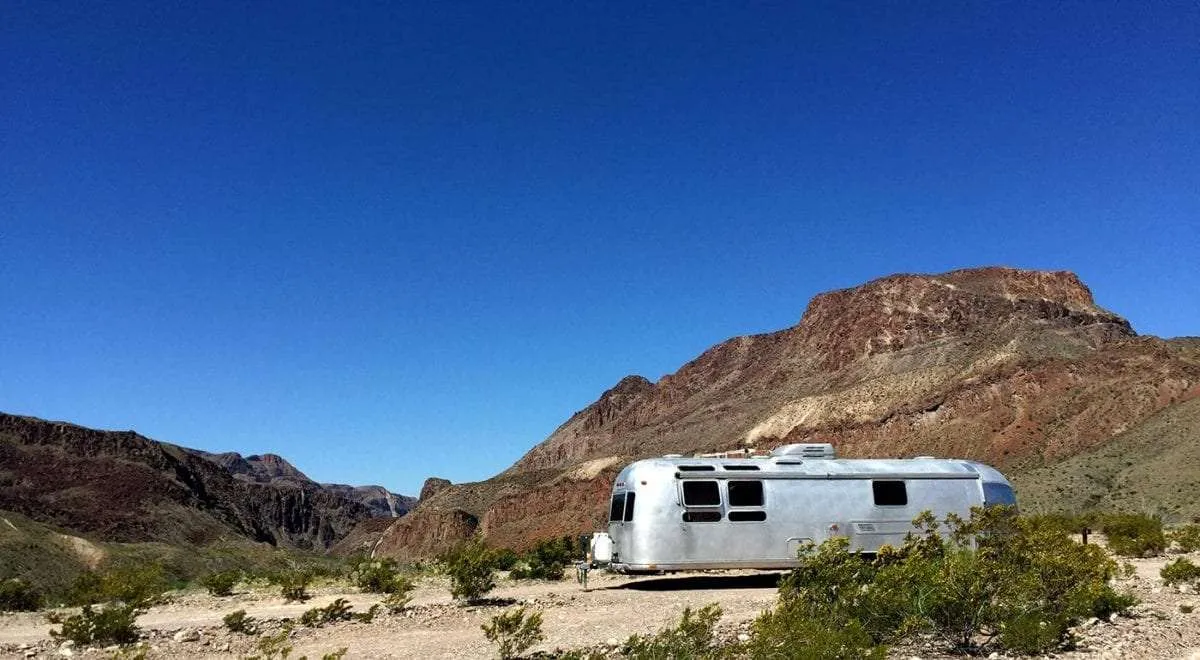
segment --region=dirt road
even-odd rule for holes
[[[496,602],[479,607],[460,607],[451,602],[446,583],[431,577],[420,582],[409,610],[399,615],[380,614],[371,623],[339,623],[316,629],[297,627],[290,638],[294,655],[316,658],[345,647],[349,658],[494,658],[494,649],[485,640],[479,626],[510,605],[523,605],[543,611],[546,640],[534,650],[616,644],[632,634],[652,632],[677,622],[684,608],[719,602],[724,612],[722,627],[742,627],[775,601],[777,573],[732,572],[712,574],[632,578],[594,573],[586,591],[572,579],[554,583],[502,581],[492,595]],[[221,624],[222,616],[240,608],[261,621],[266,632],[280,630],[282,618],[296,618],[305,610],[345,596],[359,612],[378,601],[378,597],[326,589],[304,604],[286,603],[269,591],[243,593],[220,599],[203,594],[181,594],[168,604],[154,607],[139,619],[151,648],[150,657],[240,657],[256,653],[256,638],[230,633]],[[1162,585],[1157,573],[1166,559],[1134,560],[1137,573],[1121,582],[1142,600],[1133,618],[1089,622],[1079,629],[1080,649],[1058,656],[1077,658],[1200,658],[1200,598]],[[21,614],[0,617],[0,657],[61,657],[61,647],[50,639],[43,615]],[[100,650],[72,650],[72,655],[107,657]],[[923,657],[935,656],[929,649],[915,649]],[[914,655],[914,649],[905,649],[901,657]]]

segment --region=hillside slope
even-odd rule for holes
[[[131,542],[156,541],[179,545],[199,545],[240,538],[290,548],[323,550],[344,537],[357,522],[373,516],[367,506],[312,482],[259,483],[238,478],[197,451],[146,438],[131,431],[99,431],[70,424],[0,413],[0,507],[40,522],[105,541]]]
[[[237,479],[252,483],[284,485],[324,489],[366,506],[372,517],[393,518],[402,516],[415,506],[417,498],[393,493],[378,485],[356,486],[315,482],[284,458],[275,454],[268,454],[244,456],[235,452],[215,454],[196,450],[192,451],[218,464],[228,471]]]
[[[1000,467],[1015,476],[1094,450],[1167,410],[1200,397],[1200,343],[1137,336],[1125,319],[1096,305],[1089,289],[1072,273],[982,267],[936,275],[896,275],[814,297],[797,326],[771,333],[734,338],[720,343],[654,384],[639,376],[628,376],[572,417],[506,471],[489,481],[443,488],[385,532],[376,551],[400,557],[425,555],[477,530],[498,544],[524,548],[542,537],[590,531],[603,523],[606,495],[616,470],[632,459],[651,455],[770,447],[787,442],[832,442],[842,456],[905,456],[928,454],[977,459]],[[1196,433],[1190,422],[1169,429],[1173,443]]]

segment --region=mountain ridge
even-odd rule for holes
[[[787,442],[833,442],[842,456],[942,455],[981,460],[1016,474],[1090,451],[1167,408],[1200,397],[1200,351],[1192,342],[1138,336],[1126,319],[1096,304],[1091,290],[1073,272],[984,267],[930,275],[898,274],[814,296],[794,327],[721,341],[656,382],[628,375],[576,413],[510,467],[489,480],[443,488],[383,534],[376,552],[405,557],[431,552],[467,533],[480,532],[497,544],[524,548],[541,538],[602,528],[607,491],[617,470],[632,459],[653,455],[767,448]]]
[[[0,509],[14,511],[33,520],[107,541],[130,542],[156,541],[179,545],[200,545],[232,538],[243,538],[287,548],[324,550],[346,536],[358,522],[374,517],[369,506],[311,481],[260,483],[239,477],[200,451],[144,437],[132,431],[108,431],[0,412]]]

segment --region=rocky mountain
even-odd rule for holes
[[[202,452],[147,438],[131,431],[100,431],[65,423],[0,413],[0,509],[16,512],[33,520],[102,540],[126,542],[153,541],[184,545],[200,545],[224,539],[246,538],[288,548],[324,549],[346,536],[357,523],[373,517],[373,509],[359,500],[385,497],[368,487],[361,493],[350,487],[327,487],[314,483],[281,458],[222,456],[219,460]]]
[[[1090,290],[1072,273],[992,268],[958,270],[938,275],[896,275],[814,297],[796,326],[766,334],[737,337],[718,344],[656,383],[638,375],[626,377],[572,417],[506,471],[488,481],[440,488],[382,534],[376,552],[399,557],[425,555],[478,530],[498,545],[526,547],[540,538],[592,531],[603,524],[607,494],[615,472],[631,460],[651,455],[766,448],[789,442],[832,442],[841,456],[909,456],[927,454],[977,459],[1000,467],[1014,478],[1026,509],[1050,508],[1063,501],[1039,485],[1038,477],[1110,447],[1138,446],[1141,456],[1194,456],[1200,437],[1196,414],[1185,414],[1200,396],[1200,340],[1139,337],[1125,319],[1096,305]],[[1200,505],[1156,491],[1141,494],[1138,506],[1161,509],[1168,516],[1200,515]],[[1090,503],[1127,501],[1104,494],[1135,477],[1116,474],[1091,490]],[[1200,470],[1191,461],[1180,478],[1200,480]]]
[[[246,456],[233,452],[215,454],[194,450],[198,454],[222,466],[237,479],[253,483],[284,485],[324,489],[366,506],[373,517],[392,518],[402,516],[415,506],[418,499],[394,493],[378,485],[356,486],[315,482],[285,459],[275,454],[267,454]]]

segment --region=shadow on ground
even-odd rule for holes
[[[742,589],[749,588],[776,589],[784,574],[780,573],[761,573],[746,575],[713,575],[665,576],[660,578],[646,579],[605,587],[605,589],[615,589],[657,591],[676,591],[718,589]]]

